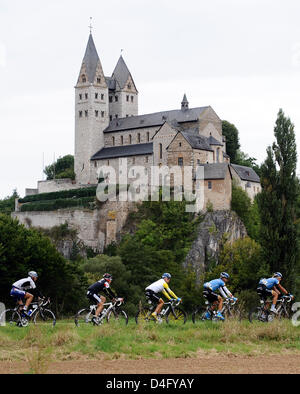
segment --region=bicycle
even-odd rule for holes
[[[17,304],[15,308],[7,309],[3,311],[0,317],[1,322],[4,316],[6,322],[11,326],[15,325],[19,327],[24,327],[28,326],[29,322],[33,321],[34,324],[47,323],[51,323],[54,327],[56,323],[56,318],[53,312],[45,307],[50,304],[50,298],[46,299],[44,298],[40,301],[35,301],[31,303],[30,308],[25,316],[23,309],[24,304]]]
[[[212,310],[211,308],[213,304],[206,300],[205,302],[206,306],[200,306],[193,312],[192,316],[192,320],[194,324],[199,321],[199,322],[208,321],[225,321],[218,316],[217,317],[218,310]],[[237,315],[240,320],[240,314],[238,310],[234,307],[238,301],[228,298],[223,301],[223,306],[221,310],[221,314],[223,315],[225,319],[232,318],[236,317]]]
[[[276,307],[276,313],[272,312],[267,306],[266,304],[270,304],[270,301],[264,300],[260,300],[260,306],[255,308],[250,311],[248,317],[250,322],[256,321],[269,322],[273,321],[276,318],[280,319],[283,318],[290,318],[290,308],[292,297],[284,295],[277,300]]]
[[[164,305],[159,315],[157,315],[157,320],[151,315],[154,311],[157,305],[153,304],[151,300],[148,301],[149,305],[143,307],[141,306],[135,317],[136,324],[138,324],[138,321],[141,320],[148,322],[162,323],[165,318],[166,324],[173,323],[185,324],[187,319],[187,314],[182,308],[178,307],[181,301],[177,301],[173,299],[168,302],[164,303]]]
[[[74,318],[75,324],[78,327],[90,323],[94,325],[99,325],[103,324],[106,319],[107,323],[114,321],[119,324],[128,325],[128,315],[123,309],[119,309],[124,302],[123,298],[118,298],[110,302],[104,303],[104,308],[98,318],[98,324],[92,319],[97,316],[95,315],[98,305],[90,305],[89,308],[84,308],[78,311]]]

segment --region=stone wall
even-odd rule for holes
[[[43,193],[55,192],[65,190],[75,189],[80,187],[76,182],[71,180],[72,179],[53,179],[55,180],[50,180],[38,181],[38,187],[37,192],[38,194]]]
[[[18,219],[20,223],[28,227],[40,227],[46,229],[63,224],[68,223],[70,228],[78,230],[78,238],[84,245],[92,248],[102,253],[104,247],[113,241],[116,241],[126,220],[129,210],[135,209],[135,203],[106,201],[100,209],[91,210],[85,209],[62,209],[54,211],[41,212],[37,211],[27,212],[13,212],[12,217]]]

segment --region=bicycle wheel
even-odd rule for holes
[[[266,314],[262,314],[262,311],[260,307],[256,307],[250,311],[248,316],[249,320],[251,323],[257,321],[267,322],[268,321],[267,316]]]
[[[187,319],[187,313],[182,309],[178,307],[176,307],[172,310],[171,308],[168,312],[166,316],[166,321],[169,325],[169,323],[181,324],[185,324]]]
[[[137,325],[138,323],[139,322],[156,322],[156,320],[151,315],[152,310],[148,308],[142,308],[136,313],[135,320]]]
[[[208,308],[202,307],[198,307],[192,314],[192,320],[194,324],[199,323],[197,322],[211,321],[211,317],[209,318],[206,317],[207,309]]]
[[[92,319],[93,315],[91,310],[89,309],[91,308],[85,308],[78,311],[74,319],[75,323],[75,324],[77,327],[82,326],[89,323],[92,323]]]
[[[123,310],[111,310],[108,314],[106,318],[108,323],[113,324],[120,325],[124,326],[128,324],[128,317],[125,311]]]
[[[34,324],[50,324],[54,326],[55,326],[56,322],[56,318],[54,314],[51,310],[47,309],[41,309],[36,312],[36,313],[33,320]]]
[[[6,324],[4,325],[17,326],[21,327],[22,325],[22,320],[20,314],[14,309],[8,309],[4,311],[3,311],[0,317],[0,322],[4,322]]]

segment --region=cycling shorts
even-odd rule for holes
[[[265,285],[262,284],[257,287],[257,292],[260,297],[261,298],[265,300],[269,297],[273,297],[272,291],[271,289],[267,289]]]
[[[157,303],[158,303],[161,297],[159,297],[159,295],[152,290],[148,289],[145,293],[146,299],[151,301],[152,302],[156,304]]]
[[[212,303],[213,302],[218,301],[218,294],[207,288],[206,287],[203,291],[203,295],[208,301]]]
[[[98,294],[88,291],[87,293],[87,297],[90,301],[95,302],[96,300],[97,304],[102,302],[102,301]]]
[[[24,300],[26,292],[23,290],[18,289],[14,287],[11,290],[10,295],[16,299],[17,300]]]

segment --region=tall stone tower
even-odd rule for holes
[[[104,146],[104,141],[103,130],[109,125],[109,101],[108,88],[101,64],[93,39],[92,34],[90,34],[81,67],[75,90],[75,165],[76,182],[80,184],[95,183],[95,177],[91,174],[96,172],[90,167],[94,164],[89,160],[93,154]]]
[[[118,118],[123,118],[134,115],[138,115],[138,92],[137,90],[131,74],[121,54],[112,75],[109,79],[112,85],[109,91],[109,102],[110,120]]]

